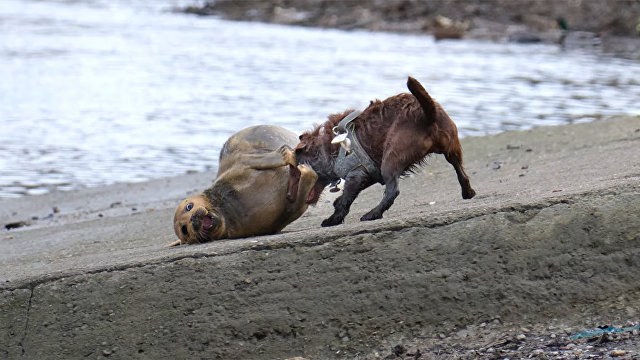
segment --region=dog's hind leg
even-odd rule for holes
[[[321,226],[326,227],[341,224],[348,213],[353,202],[360,192],[374,183],[369,175],[362,169],[357,169],[350,172],[345,180],[343,194],[335,200],[333,204],[334,208],[334,213],[328,218],[321,223]]]
[[[462,191],[462,195],[463,199],[470,199],[474,197],[476,193],[471,187],[469,179],[463,167],[462,162],[462,151],[453,151],[444,154],[446,159],[454,168],[456,172],[458,180],[460,184]]]

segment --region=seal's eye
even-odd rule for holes
[[[185,208],[185,212],[186,210],[187,212],[192,210],[193,208],[193,203],[188,203]]]
[[[181,227],[181,231],[184,235],[188,235],[188,230],[186,225],[184,225]]]

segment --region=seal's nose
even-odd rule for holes
[[[190,219],[194,231],[199,231],[201,226],[203,217],[206,215],[206,211],[203,209],[198,209],[198,210],[194,212]]]
[[[200,218],[194,215],[193,215],[190,220],[192,224],[193,230],[197,232],[199,230],[201,223]]]

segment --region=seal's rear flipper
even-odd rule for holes
[[[167,245],[164,246],[166,247],[174,247],[180,245],[181,245],[181,240],[177,240]]]

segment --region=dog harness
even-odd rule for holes
[[[371,176],[377,179],[381,177],[380,171],[374,162],[362,147],[356,136],[354,121],[363,111],[354,111],[342,119],[338,125],[332,129],[336,136],[332,142],[336,143],[340,143],[341,147],[333,169],[336,175],[342,179],[346,178],[347,174],[354,169],[360,166],[364,167],[365,171]]]

